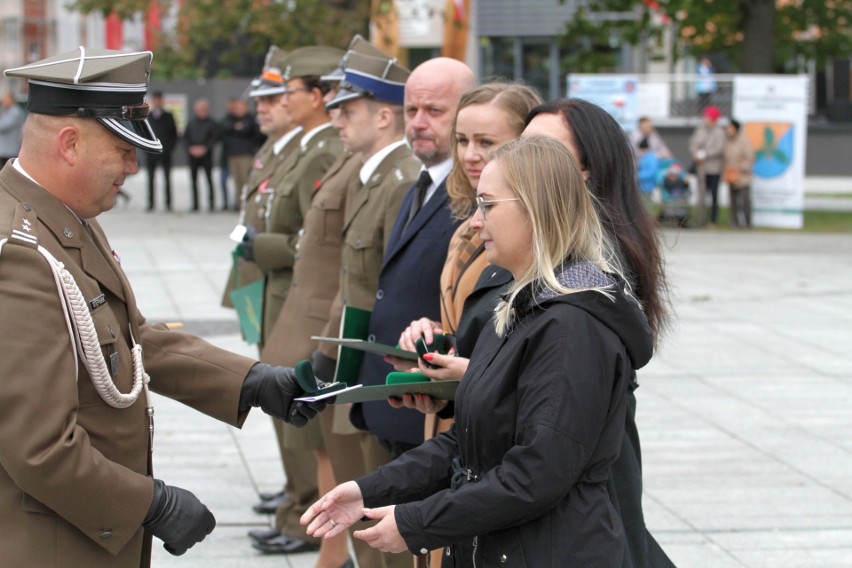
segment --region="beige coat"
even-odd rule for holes
[[[266,213],[265,231],[257,236],[254,246],[255,263],[266,274],[266,287],[264,292],[263,331],[264,342],[269,335],[286,298],[292,278],[292,270],[300,231],[312,197],[322,177],[343,150],[337,131],[330,126],[314,134],[306,146],[297,151],[280,173],[277,171],[271,183],[273,191]]]
[[[148,565],[151,541],[143,538],[142,522],[152,499],[147,421],[143,396],[125,410],[109,406],[99,397],[84,366],[75,380],[76,362],[54,278],[46,261],[31,243],[9,238],[0,255],[0,335],[3,339],[0,378],[0,565],[12,567],[65,568],[134,568]],[[151,390],[180,401],[229,424],[240,425],[245,417],[237,415],[240,387],[254,361],[214,347],[196,337],[146,323],[137,308],[131,287],[97,220],[89,222],[91,234],[61,202],[13,169],[11,162],[0,173],[0,238],[8,238],[14,229],[32,236],[70,271],[89,305],[98,339],[119,391],[129,392],[132,381],[130,329],[142,345]]]
[[[272,188],[270,183],[277,169],[286,165],[288,157],[295,155],[302,135],[298,134],[287,142],[278,154],[273,153],[275,140],[267,140],[254,157],[248,180],[241,190],[241,201],[240,224],[253,228],[259,233],[265,229],[265,211]],[[235,289],[263,278],[263,273],[253,261],[249,261],[242,257],[238,257],[228,276],[222,300],[223,307],[234,307],[229,294]]]
[[[724,166],[726,170],[729,167],[736,167],[739,173],[739,179],[736,184],[732,184],[734,188],[741,188],[750,187],[753,176],[753,169],[755,157],[755,153],[750,141],[740,132],[733,139],[729,139],[726,144],[724,150]]]
[[[407,192],[419,176],[420,162],[412,156],[409,147],[402,145],[394,150],[381,162],[365,185],[357,184],[347,197],[340,281],[340,288],[328,323],[321,335],[338,337],[343,306],[352,306],[370,311],[373,306],[385,249],[402,202]],[[322,344],[319,350],[328,357],[337,359],[337,348],[329,344]]]

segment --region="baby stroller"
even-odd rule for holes
[[[657,178],[657,186],[660,191],[659,221],[664,224],[674,224],[678,226],[685,226],[690,215],[689,201],[692,193],[684,171],[681,165],[675,159],[662,159],[658,161]]]

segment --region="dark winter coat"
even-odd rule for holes
[[[605,485],[621,444],[627,407],[627,390],[633,368],[641,367],[651,358],[652,342],[648,324],[637,303],[615,286],[612,290],[613,300],[594,290],[536,300],[528,288],[516,299],[512,331],[500,338],[490,325],[483,330],[456,398],[456,423],[451,431],[435,438],[358,481],[368,508],[396,502],[396,523],[411,552],[418,553],[451,544],[451,556],[445,556],[444,566],[541,568],[570,566],[621,567],[626,539],[621,523]]]

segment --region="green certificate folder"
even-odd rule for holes
[[[315,397],[307,396],[296,399],[310,401],[334,397],[333,404],[353,403],[384,400],[391,396],[400,398],[405,394],[427,394],[437,399],[453,400],[460,381],[431,381],[427,382],[403,383],[386,385],[364,386],[357,385],[349,389]]]
[[[370,311],[349,306],[345,306],[343,311],[339,336],[341,338],[366,340],[369,333]],[[334,378],[335,382],[345,382],[351,386],[356,383],[363,357],[363,351],[340,346],[338,352],[337,365]]]
[[[412,361],[416,361],[418,357],[417,352],[406,351],[396,347],[367,341],[363,339],[354,339],[313,336],[310,339],[319,341],[337,344],[347,350],[351,349],[365,352],[369,352],[384,356],[388,355]]]
[[[256,344],[260,342],[262,319],[262,308],[264,293],[264,280],[261,279],[231,291],[230,296],[238,316],[240,327],[244,340],[250,344]]]

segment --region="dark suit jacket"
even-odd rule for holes
[[[370,322],[370,339],[380,343],[396,345],[400,334],[413,320],[424,316],[440,322],[440,276],[448,248],[449,240],[460,222],[452,218],[444,181],[437,188],[434,195],[427,201],[403,233],[403,229],[414,194],[414,187],[409,190],[402,204],[388,243],[379,280],[379,286]],[[381,439],[415,445],[423,441],[424,415],[414,410],[397,410],[389,406],[385,400],[354,406],[352,412],[352,421],[357,426],[368,429]],[[366,353],[363,360],[358,382],[365,385],[384,384],[386,376],[394,368],[377,355]]]
[[[160,140],[163,146],[163,153],[171,155],[177,142],[177,130],[175,120],[172,113],[162,109],[159,113],[154,113],[153,108],[149,115],[148,121],[153,131]]]

